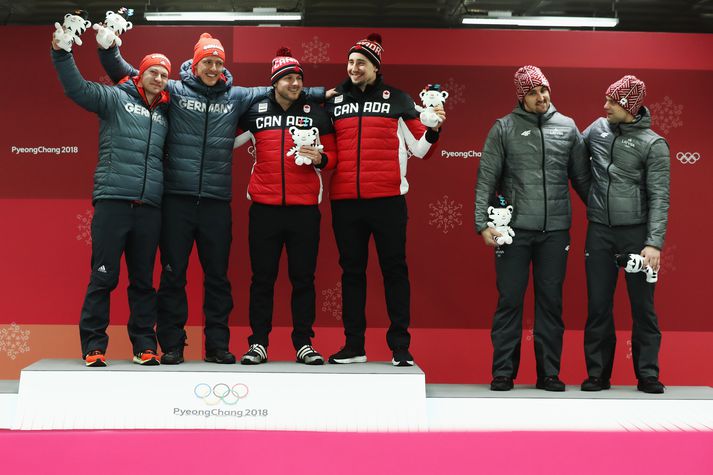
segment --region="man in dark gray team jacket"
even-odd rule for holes
[[[84,109],[97,114],[100,120],[98,161],[94,175],[93,203],[91,275],[80,318],[80,334],[83,357],[87,366],[96,367],[106,366],[107,330],[109,323],[110,294],[118,283],[121,257],[124,253],[129,276],[128,294],[130,311],[128,330],[136,363],[144,365],[159,365],[154,327],[156,323],[156,292],[153,286],[153,272],[161,225],[161,204],[163,192],[163,147],[168,130],[167,111],[168,94],[164,91],[171,68],[169,60],[162,54],[150,54],[143,59],[136,74],[113,88],[84,80],[76,66],[73,55],[60,49],[55,39],[52,44],[52,59],[66,95]]]
[[[584,138],[592,157],[592,186],[588,204],[589,225],[586,242],[586,267],[589,303],[584,342],[588,378],[581,386],[582,391],[597,391],[609,389],[616,341],[613,316],[613,300],[619,270],[614,255],[636,254],[643,257],[644,264],[658,272],[667,225],[670,181],[670,153],[666,141],[650,129],[651,117],[647,108],[642,105],[646,92],[645,83],[628,74],[607,88],[604,108],[608,117],[598,119],[585,130]],[[661,336],[654,307],[654,283],[648,283],[644,272],[625,274],[632,314],[632,355],[639,390],[648,393],[664,393],[664,387],[659,380],[658,352],[660,348]]]
[[[186,337],[185,327],[188,317],[188,307],[185,289],[188,260],[195,242],[204,273],[205,361],[232,364],[236,359],[229,349],[229,316],[233,308],[231,287],[227,274],[232,234],[232,216],[230,203],[232,196],[232,155],[238,120],[254,101],[264,99],[272,89],[267,87],[245,88],[232,85],[233,77],[224,66],[226,55],[221,42],[204,32],[194,47],[194,55],[181,66],[181,81],[169,80],[167,88],[172,98],[168,109],[170,126],[166,144],[165,179],[160,246],[162,269],[158,298],[157,336],[163,352],[161,363],[178,364],[184,362],[183,353]],[[100,51],[100,61],[113,81],[136,70],[121,58],[118,47],[113,47]],[[324,88],[306,90],[312,99],[323,102]]]
[[[486,140],[479,166],[476,190],[475,215],[476,230],[481,234],[486,245],[496,247],[495,261],[499,298],[491,332],[492,343],[494,347],[491,390],[504,391],[512,389],[519,367],[524,297],[532,263],[535,297],[534,339],[537,373],[537,388],[552,391],[565,391],[565,384],[558,378],[564,329],[562,317],[562,290],[566,268],[571,220],[569,180],[584,203],[589,190],[591,175],[588,156],[581,136],[573,120],[559,113],[551,103],[549,82],[539,68],[525,65],[514,74],[518,103],[511,114],[497,120]],[[515,233],[512,244],[498,247],[494,239],[501,235],[488,225],[488,207],[497,191],[514,207],[511,225]]]

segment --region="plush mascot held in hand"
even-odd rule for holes
[[[513,206],[507,204],[507,203],[503,196],[498,196],[499,207],[489,206],[487,211],[490,219],[491,220],[486,223],[488,227],[493,229],[502,235],[494,238],[498,246],[506,244],[511,244],[515,235],[514,230],[508,225],[511,220],[513,211]]]
[[[441,120],[433,109],[437,106],[443,106],[449,95],[447,91],[441,91],[441,87],[440,84],[429,84],[420,92],[419,96],[424,106],[415,105],[417,111],[420,112],[420,119],[423,125],[430,128],[438,126],[440,124]]]
[[[133,24],[126,19],[133,14],[133,10],[122,7],[117,12],[107,11],[105,19],[103,23],[95,23],[92,28],[97,31],[96,36],[98,45],[103,49],[108,49],[113,45],[122,46],[122,41],[119,36],[132,28]]]
[[[56,21],[54,25],[56,29],[53,35],[54,39],[58,41],[58,47],[70,53],[73,44],[82,45],[82,41],[80,37],[91,24],[88,20],[88,13],[83,10],[77,10],[72,13],[67,13],[64,18],[62,26]]]
[[[299,129],[293,125],[289,130],[295,145],[287,152],[287,156],[291,156],[295,153],[295,164],[299,166],[304,164],[308,165],[312,164],[310,159],[299,154],[299,148],[304,145],[307,146],[315,146],[319,151],[323,150],[323,145],[318,144],[319,138],[319,130],[315,127],[308,129]]]

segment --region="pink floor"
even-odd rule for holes
[[[162,473],[229,474],[235,473],[338,474],[402,474],[502,473],[535,474],[539,473],[598,474],[624,473],[631,474],[713,474],[713,432],[482,432],[460,433],[395,433],[389,434],[225,431],[191,431],[52,431],[32,432],[0,431],[0,472],[5,474],[26,473],[94,473],[99,474]]]

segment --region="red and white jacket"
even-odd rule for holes
[[[389,197],[407,194],[409,186],[406,176],[408,158],[412,155],[426,159],[432,154],[431,144],[426,138],[426,128],[420,121],[414,102],[408,94],[383,83],[380,74],[375,83],[366,87],[363,92],[348,80],[338,87],[337,91],[342,93],[327,102],[326,109],[333,121],[339,158],[330,186],[330,200]],[[437,139],[437,133],[432,133],[428,136],[434,143]]]
[[[285,111],[275,100],[273,91],[267,98],[253,104],[240,120],[239,129],[246,132],[239,135],[235,144],[236,148],[249,140],[253,142],[255,159],[248,187],[247,198],[259,203],[271,205],[316,205],[321,202],[322,189],[321,169],[333,169],[337,161],[334,133],[331,121],[322,106],[305,99],[304,93]],[[317,143],[323,146],[323,165],[326,155],[326,166],[296,165],[294,152],[287,155],[295,146],[292,134],[293,126],[300,130],[307,130],[315,127],[320,131]]]

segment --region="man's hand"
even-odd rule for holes
[[[319,165],[322,161],[322,156],[320,151],[316,147],[312,146],[308,146],[302,145],[298,151],[301,156],[310,160],[313,165]]]
[[[661,259],[661,251],[653,246],[647,246],[641,251],[640,255],[644,258],[644,264],[650,266],[654,271],[658,272],[660,267]]]
[[[439,105],[433,108],[433,109],[440,121],[438,125],[434,127],[432,127],[432,130],[438,132],[445,121],[446,119],[446,114],[444,109],[442,105]]]
[[[338,95],[336,89],[334,88],[327,90],[325,94],[325,100],[328,100],[337,95]]]
[[[488,227],[481,232],[481,235],[486,245],[490,246],[497,247],[498,245],[495,240],[496,236],[497,238],[503,235],[497,231],[493,228]]]

